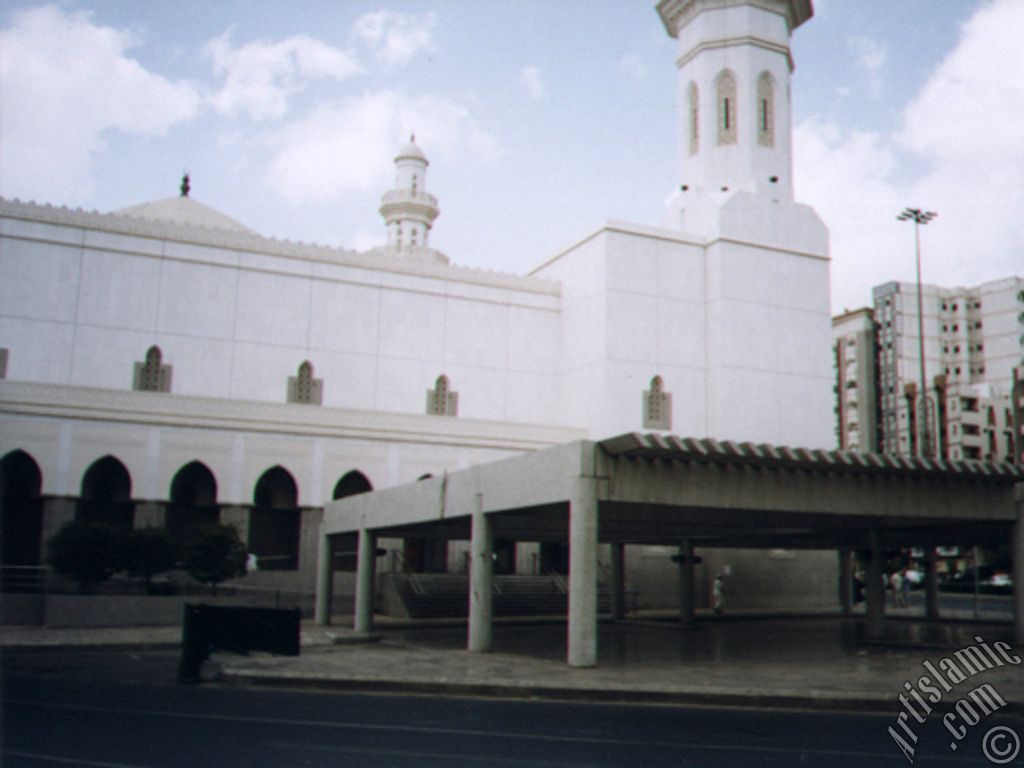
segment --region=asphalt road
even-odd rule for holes
[[[94,768],[157,768],[347,766],[367,767],[500,766],[779,766],[802,765],[852,766],[909,764],[886,731],[896,716],[736,709],[596,705],[411,696],[374,696],[231,687],[218,685],[180,686],[173,683],[178,656],[172,653],[81,652],[69,653],[13,652],[3,656],[2,765],[8,768],[36,768],[40,766],[88,766]],[[915,765],[990,765],[980,750],[981,733],[997,723],[994,714],[951,751],[943,724],[937,718],[920,727]],[[1016,733],[1024,735],[1020,720],[1004,720]]]

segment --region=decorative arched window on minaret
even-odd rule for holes
[[[735,144],[737,140],[737,88],[735,76],[728,70],[723,70],[716,79],[716,86],[718,110],[718,143],[722,145]]]
[[[699,89],[695,82],[691,81],[688,87],[689,151],[691,156],[695,154],[699,151]]]
[[[772,75],[766,71],[759,76],[757,84],[758,141],[760,145],[773,148],[775,137],[775,120],[774,85]]]

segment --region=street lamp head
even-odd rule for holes
[[[927,224],[939,214],[933,211],[922,211],[921,209],[911,208],[907,207],[896,217],[900,221],[906,221],[911,220],[918,224]]]

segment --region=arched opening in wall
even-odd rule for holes
[[[759,77],[757,84],[757,112],[758,140],[760,145],[768,147],[774,147],[775,121],[774,81],[770,72],[763,72]]]
[[[333,562],[335,570],[346,571],[355,571],[357,566],[358,534],[350,533],[332,537],[333,555]],[[372,485],[366,476],[357,470],[353,470],[341,477],[334,487],[332,496],[334,500],[372,491]]]
[[[76,515],[77,521],[123,530],[132,530],[134,515],[134,506],[131,500],[131,478],[125,466],[115,457],[108,455],[97,460],[88,468],[83,477]]]
[[[688,87],[688,124],[689,146],[689,154],[694,156],[699,150],[699,89],[695,82],[691,82]]]
[[[281,466],[275,466],[263,473],[256,484],[254,494],[254,505],[250,513],[248,550],[256,556],[259,570],[296,570],[298,565],[301,514],[297,505],[297,487],[290,473]]]
[[[356,470],[347,473],[339,479],[334,488],[332,496],[333,499],[339,499],[358,494],[368,492],[373,490],[372,484],[364,474]]]
[[[41,497],[42,475],[38,465],[32,457],[24,451],[16,450],[4,456],[0,463],[0,491],[2,495],[2,514],[0,518],[0,540],[2,544],[2,565],[7,566],[38,566],[40,562],[42,527],[42,501]]]
[[[166,528],[170,537],[180,547],[196,535],[206,526],[219,523],[220,510],[216,500],[217,492],[217,483],[212,473],[202,462],[194,461],[180,468],[172,480],[170,488],[170,501],[166,513]]]
[[[737,89],[736,78],[730,70],[723,70],[716,79],[716,93],[718,109],[717,121],[718,125],[718,144],[722,145],[735,144],[737,140]]]

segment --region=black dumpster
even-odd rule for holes
[[[299,638],[301,613],[299,609],[278,609],[208,605],[204,604],[185,604],[182,631],[182,652],[178,673],[179,682],[198,682],[202,663],[216,650],[245,654],[251,651],[263,651],[278,655],[298,656],[300,652]]]

